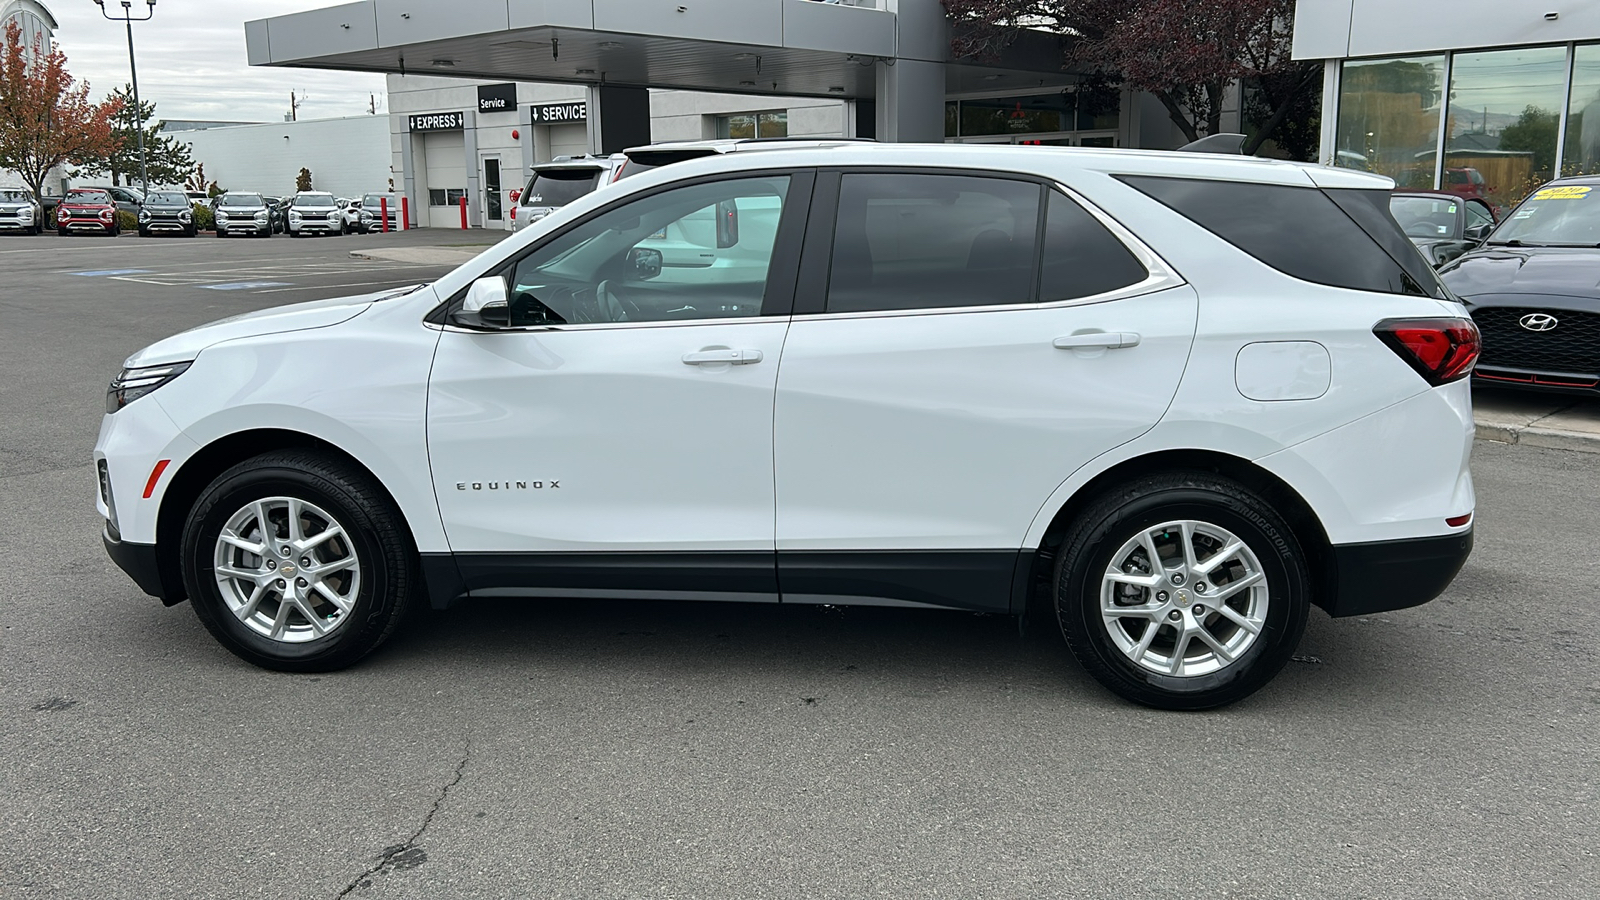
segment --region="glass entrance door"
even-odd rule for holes
[[[501,186],[500,157],[484,157],[482,161],[485,198],[485,228],[501,225],[504,219],[503,210],[503,196]]]

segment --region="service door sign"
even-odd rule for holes
[[[416,132],[464,130],[464,113],[458,111],[445,113],[415,114],[409,116],[409,131]]]
[[[530,106],[531,122],[535,124],[554,124],[587,122],[587,101],[574,101],[563,103],[543,104]]]
[[[480,113],[513,112],[517,109],[516,85],[511,83],[480,85],[477,89],[478,109]]]

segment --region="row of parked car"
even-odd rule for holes
[[[282,198],[251,192],[230,192],[214,197],[194,191],[156,190],[144,195],[129,188],[92,186],[72,189],[62,198],[36,198],[26,187],[0,187],[0,230],[36,235],[52,227],[64,236],[83,234],[118,236],[122,230],[121,211],[135,216],[140,237],[168,234],[194,237],[202,230],[214,230],[218,238],[241,233],[259,236],[364,233],[384,229],[384,216],[390,230],[399,228],[400,205],[397,194],[370,193],[358,198],[339,198],[327,192],[306,191]],[[201,228],[198,208],[209,210],[210,228]]]

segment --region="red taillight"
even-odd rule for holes
[[[1374,328],[1374,334],[1407,362],[1430,384],[1436,386],[1465,377],[1470,374],[1479,356],[1481,345],[1479,330],[1472,320],[1456,318],[1433,319],[1392,319],[1379,322]]]
[[[1472,513],[1468,513],[1464,515],[1446,518],[1446,524],[1450,527],[1460,527],[1469,523],[1472,518]]]

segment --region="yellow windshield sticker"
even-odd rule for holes
[[[1532,200],[1559,200],[1582,199],[1593,189],[1589,186],[1562,186],[1542,189],[1533,195]]]

